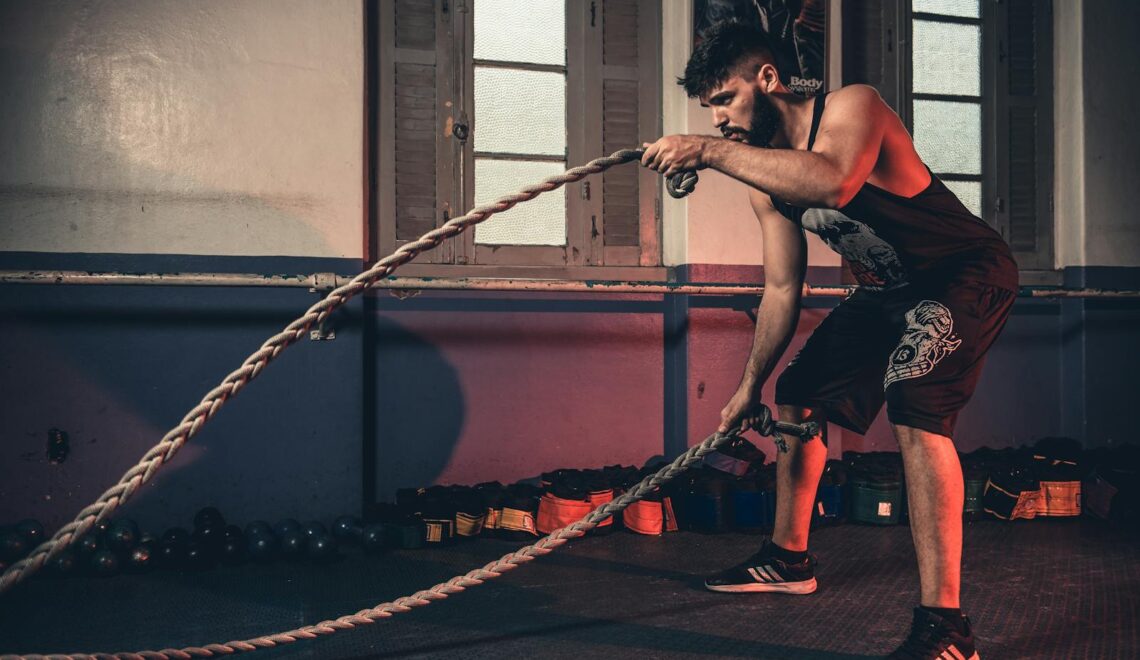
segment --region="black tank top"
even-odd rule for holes
[[[1009,247],[996,231],[968,210],[937,176],[931,173],[931,182],[923,191],[909,198],[899,196],[866,182],[847,205],[837,210],[796,207],[772,196],[772,203],[781,214],[819,236],[848,262],[859,285],[872,290],[891,290],[913,282],[980,281],[1015,292],[1018,288],[1018,272]],[[825,93],[815,97],[808,149],[813,147],[825,105]]]

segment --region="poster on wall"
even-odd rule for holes
[[[701,33],[710,26],[720,21],[734,19],[755,25],[767,34],[783,83],[795,93],[810,97],[825,88],[827,0],[694,0],[693,23],[694,27],[693,44],[699,43]]]

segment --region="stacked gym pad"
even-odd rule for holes
[[[1000,452],[986,451],[983,459],[990,462],[989,476],[982,499],[984,511],[1004,520],[1031,519],[1038,516],[1051,517],[1071,517],[1080,515],[1082,506],[1081,495],[1082,480],[1087,476],[1088,470],[1083,464],[1081,444],[1070,438],[1049,437],[1039,440],[1034,446]]]
[[[337,558],[338,547],[360,545],[365,552],[430,547],[484,536],[525,543],[573,522],[621,494],[663,465],[658,459],[642,468],[616,465],[597,469],[558,469],[542,474],[541,479],[507,485],[494,481],[471,486],[436,486],[397,490],[396,502],[371,505],[362,520],[343,515],[328,529],[317,520],[302,524],[288,518],[273,525],[257,520],[242,528],[227,524],[216,509],[203,509],[195,518],[194,532],[174,526],[161,535],[145,533],[129,520],[105,521],[52,561],[49,573],[110,575],[122,570],[139,571],[154,568],[201,570],[219,563],[305,559],[321,562]],[[1140,447],[1130,445],[1085,451],[1074,439],[1051,437],[1019,449],[981,449],[961,456],[965,488],[964,517],[973,520],[986,518],[1008,520],[1088,515],[1117,524],[1140,524]],[[652,536],[674,531],[765,533],[773,529],[776,507],[776,464],[749,442],[740,437],[649,496],[591,531],[598,536],[618,530]],[[848,522],[875,525],[908,523],[905,479],[900,454],[891,452],[845,452],[841,460],[827,460],[813,510],[813,527]],[[0,568],[18,560],[43,539],[43,526],[31,519],[0,528]]]

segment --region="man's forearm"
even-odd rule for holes
[[[825,156],[810,151],[760,148],[722,138],[709,137],[704,149],[704,160],[708,166],[766,193],[798,206],[821,208],[837,208],[841,200],[844,186],[842,173]]]
[[[757,316],[753,345],[741,380],[740,389],[757,390],[765,383],[776,362],[786,349],[798,321],[800,306],[800,295],[797,291],[763,296]]]

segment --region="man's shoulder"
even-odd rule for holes
[[[871,109],[881,107],[884,103],[877,89],[869,85],[861,84],[852,84],[833,91],[829,92],[826,103],[827,109],[849,112],[861,112]]]
[[[829,100],[845,99],[860,100],[881,100],[881,96],[876,88],[867,84],[850,84],[829,92]]]

